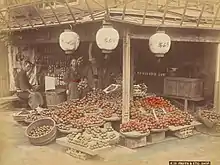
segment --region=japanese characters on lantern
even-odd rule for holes
[[[158,32],[150,37],[149,42],[149,47],[152,53],[153,53],[158,57],[163,57],[165,53],[166,54],[170,49],[171,45],[171,40],[169,36],[162,31],[158,31]]]
[[[78,48],[80,43],[80,39],[78,34],[70,30],[66,30],[62,33],[61,34],[59,38],[59,41],[60,47],[64,50],[66,54],[71,54]]]
[[[96,34],[96,42],[98,47],[106,53],[109,53],[117,47],[119,42],[119,35],[118,31],[111,26],[106,26],[104,25],[101,29],[100,28]]]

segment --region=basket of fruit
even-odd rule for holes
[[[36,111],[32,111],[26,116],[25,121],[25,123],[30,124],[35,121],[43,118],[41,114],[40,114]]]
[[[73,125],[69,124],[71,125],[59,124],[58,123],[57,128],[60,133],[66,134],[70,134],[70,133],[74,132],[78,133],[84,131],[81,129],[73,128]]]
[[[21,111],[17,113],[14,113],[13,115],[13,119],[18,122],[22,122],[25,121],[25,120],[30,112],[26,111]]]
[[[120,125],[120,131],[121,135],[122,135],[129,138],[138,138],[142,137],[147,136],[150,134],[150,131],[146,123],[140,122],[136,120],[132,120],[128,122]]]
[[[220,122],[220,115],[210,110],[201,110],[197,112],[197,116],[200,121],[209,128],[213,128],[213,127],[215,124]]]
[[[43,118],[45,119],[40,119],[30,124],[27,128],[25,132],[25,133],[29,140],[31,144],[39,146],[44,145],[46,145],[50,143],[56,139],[57,128],[56,127],[55,121],[50,118]]]

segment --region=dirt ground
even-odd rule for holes
[[[213,165],[220,165],[220,138],[200,134],[187,139],[181,140],[176,140],[158,144],[138,149],[131,153],[117,154],[111,157],[107,160],[96,160],[82,161],[71,157],[64,153],[62,149],[56,144],[52,144],[48,146],[40,147],[33,146],[29,144],[27,139],[24,134],[24,130],[21,126],[14,122],[11,116],[12,112],[1,111],[0,114],[0,165],[50,165],[60,165],[61,163],[67,165],[79,164],[86,165],[96,164],[97,165],[116,165],[120,164],[127,165],[135,164],[158,165],[168,165],[169,160],[211,160]],[[110,152],[109,155],[113,153]]]

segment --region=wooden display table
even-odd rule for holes
[[[184,110],[187,111],[188,109],[188,103],[190,100],[193,104],[193,111],[195,108],[195,102],[203,101],[205,99],[203,97],[193,98],[186,98],[178,96],[173,96],[165,95],[162,97],[166,97],[175,99],[179,99],[184,100]]]

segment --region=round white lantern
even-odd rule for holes
[[[60,34],[59,41],[60,47],[64,50],[66,54],[71,54],[78,48],[80,43],[80,39],[78,34],[68,29],[66,30],[64,30],[64,32]]]
[[[97,45],[103,52],[104,53],[109,53],[117,47],[119,42],[119,34],[117,30],[113,28],[110,24],[105,24],[101,29],[100,28],[96,34],[96,41]]]
[[[158,31],[158,32],[150,37],[149,42],[149,47],[152,53],[154,53],[156,57],[164,57],[164,53],[165,55],[170,49],[171,45],[171,41],[170,37],[166,34],[165,33],[164,31]]]

